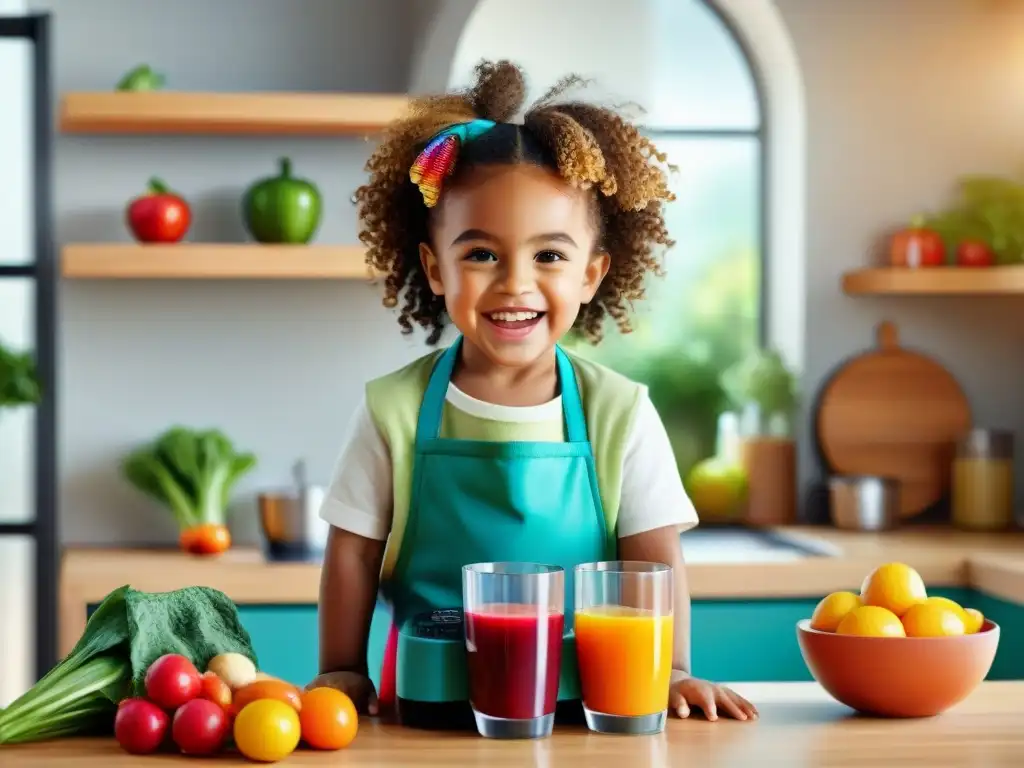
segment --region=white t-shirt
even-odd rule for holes
[[[683,487],[666,430],[645,389],[624,451],[620,505],[617,520],[617,537],[621,538],[668,526],[676,526],[682,531],[694,527],[698,521],[697,514]],[[331,525],[371,539],[385,540],[390,533],[393,505],[393,476],[388,446],[376,426],[364,401],[360,403],[350,425],[347,437],[320,513],[321,517]],[[448,405],[479,418],[518,423],[544,421],[561,418],[562,409],[560,397],[539,406],[519,407],[497,405],[477,400],[450,384],[446,397]]]

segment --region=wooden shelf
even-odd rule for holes
[[[1024,294],[1024,265],[985,268],[942,267],[913,269],[901,268],[875,268],[846,273],[842,280],[842,289],[848,295],[921,295]]]
[[[144,245],[132,243],[112,244],[69,244],[63,248],[61,270],[63,277],[73,279],[325,279],[351,280],[368,279],[372,276],[364,261],[364,250],[361,246],[327,245],[197,244]]]
[[[219,134],[242,135],[366,135],[380,132],[388,123],[404,114],[410,100],[405,95],[320,93],[200,93],[159,91],[155,92],[74,92],[63,95],[60,111],[60,130],[65,133],[94,134]]]

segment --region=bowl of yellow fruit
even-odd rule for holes
[[[836,700],[862,713],[887,717],[927,717],[937,715],[963,700],[983,681],[991,668],[999,642],[1000,628],[974,608],[965,608],[947,597],[929,596],[919,572],[904,563],[887,563],[873,570],[865,579],[859,592],[834,592],[821,600],[810,618],[799,622],[796,631],[801,652],[812,676]]]

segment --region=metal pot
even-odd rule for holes
[[[324,497],[324,490],[315,486],[307,486],[302,493],[292,490],[259,493],[258,505],[265,552],[269,559],[296,561],[318,560],[322,558],[326,544],[329,525],[319,517],[319,510]]]
[[[857,475],[853,476],[834,476],[829,480],[831,520],[837,528],[862,531],[881,531],[893,529],[901,523],[898,481],[886,477]]]

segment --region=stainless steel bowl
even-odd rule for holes
[[[317,560],[322,558],[326,544],[329,525],[318,516],[324,495],[323,490],[317,487],[308,487],[304,494],[293,491],[265,492],[258,495],[260,521],[266,554],[269,559],[294,561]]]
[[[878,531],[891,530],[901,523],[899,501],[899,483],[891,478],[858,475],[854,476],[834,476],[829,480],[831,520],[837,528],[862,531]]]

